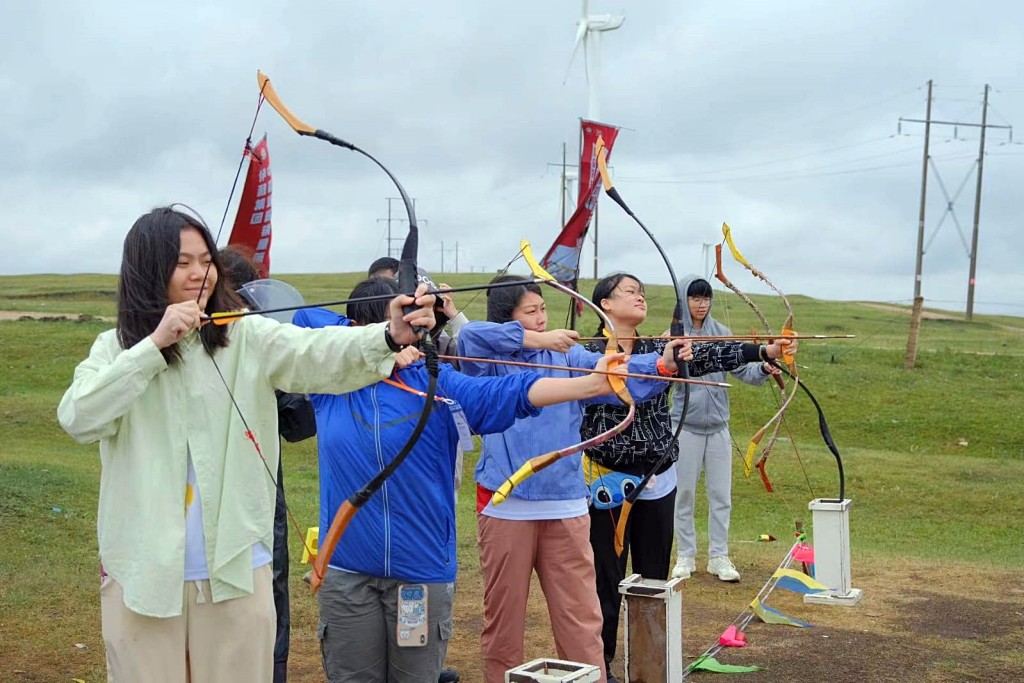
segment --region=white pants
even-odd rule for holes
[[[192,581],[182,584],[183,614],[176,617],[161,618],[144,616],[131,611],[124,605],[122,587],[111,576],[105,577],[100,589],[102,628],[108,672],[108,683],[236,683],[270,683],[273,678],[273,659],[276,631],[276,614],[272,589],[272,569],[269,563],[254,570],[254,594],[213,604],[209,581]]]
[[[697,483],[703,470],[704,474],[708,509],[709,558],[728,555],[728,536],[731,508],[732,450],[730,432],[727,428],[712,434],[693,434],[683,429],[679,438],[679,456],[676,464],[677,480],[677,490],[675,502],[675,527],[680,555],[695,557],[697,548],[694,520],[694,506]]]

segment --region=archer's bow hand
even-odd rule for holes
[[[768,358],[775,360],[783,357],[783,355],[794,356],[797,351],[799,341],[795,338],[786,338],[785,337],[775,339],[765,347],[765,351]]]
[[[436,296],[423,294],[428,290],[427,284],[421,284],[416,289],[415,298],[411,296],[402,294],[393,298],[389,305],[391,327],[390,332],[392,338],[397,344],[408,345],[416,343],[419,339],[419,335],[414,328],[431,329],[436,325],[433,310]],[[417,305],[417,309],[407,314],[403,313],[403,306]]]
[[[188,300],[183,302],[172,304],[167,307],[161,320],[150,336],[157,348],[162,349],[170,346],[178,342],[192,330],[201,327],[204,322],[202,316],[202,311],[195,300]]]
[[[668,342],[662,354],[662,362],[667,371],[672,373],[676,373],[680,370],[676,360],[676,349],[678,349],[679,359],[683,361],[688,362],[693,360],[693,355],[692,344],[690,340],[675,339]]]
[[[621,375],[628,374],[628,364],[629,354],[619,353],[602,355],[596,364],[595,369],[604,372],[610,372]],[[594,384],[597,389],[596,395],[607,395],[615,393],[615,389],[611,385],[611,377],[604,374],[591,374],[582,379]]]

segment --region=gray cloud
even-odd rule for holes
[[[558,228],[558,172],[546,164],[560,160],[563,141],[575,155],[578,117],[585,114],[588,93],[580,54],[563,85],[580,4],[532,1],[505,7],[469,2],[307,3],[298,9],[267,1],[159,4],[112,1],[11,3],[0,31],[0,200],[7,211],[0,225],[0,273],[117,271],[122,237],[134,218],[154,204],[184,200],[218,223],[256,104],[255,69],[269,73],[282,97],[300,116],[360,145],[392,168],[415,198],[424,225],[421,261],[430,269],[440,268],[440,242],[459,242],[461,267],[500,268],[526,236],[543,252]],[[1024,88],[1019,83],[1024,8],[1011,1],[978,3],[969,13],[957,2],[678,2],[614,3],[593,0],[592,11],[626,14],[626,25],[603,39],[602,118],[623,126],[612,160],[621,193],[662,241],[680,272],[704,270],[703,244],[719,240],[722,220],[732,224],[744,252],[788,290],[818,297],[907,301],[912,293],[923,128],[910,123],[896,136],[898,117],[923,118],[926,79],[936,79],[935,117],[978,121],[982,85],[991,82],[992,123],[1024,123]],[[297,137],[266,107],[254,135],[269,134],[275,179],[274,267],[282,272],[354,271],[385,251],[381,218],[394,191],[367,160]],[[1015,192],[1024,177],[1023,150],[992,129],[985,171],[976,310],[1022,314],[1021,242]],[[636,228],[610,201],[601,208],[601,272],[624,268],[666,284],[660,260]],[[963,309],[968,263],[960,237],[947,217],[925,257],[924,294],[947,308]],[[977,131],[936,127],[931,144],[940,175],[952,194],[977,154]],[[929,238],[946,208],[935,176],[931,176],[927,224]],[[969,240],[975,182],[970,178],[956,208]],[[583,273],[591,274],[589,249],[585,250]]]

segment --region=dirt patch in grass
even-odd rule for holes
[[[0,311],[0,321],[35,320],[47,322],[57,321],[72,320],[79,322],[92,322],[97,321],[116,322],[115,318],[111,317],[95,316],[87,314],[56,313],[50,312],[13,311]]]
[[[922,561],[876,563],[855,561],[853,585],[865,592],[860,603],[852,607],[805,605],[801,596],[781,590],[773,592],[766,603],[787,615],[813,624],[809,629],[765,624],[755,619],[747,628],[748,647],[722,650],[717,657],[722,663],[759,665],[765,670],[745,676],[745,680],[843,683],[857,681],[967,681],[1024,680],[1024,581],[1015,573],[968,566],[953,566]],[[749,604],[780,559],[767,554],[739,565],[744,577],[740,584],[725,584],[700,570],[683,586],[683,648],[687,663],[714,643],[727,625]],[[460,670],[464,681],[482,681],[478,642],[482,623],[481,581],[478,566],[462,568],[457,599],[457,634],[449,649],[449,664]],[[535,581],[529,603],[525,659],[556,656],[541,590]],[[714,673],[694,673],[689,680],[715,680]],[[612,671],[622,677],[621,651]]]
[[[1024,580],[1015,572],[958,564],[918,561],[867,560],[854,557],[853,584],[865,592],[860,603],[852,607],[805,605],[801,596],[781,590],[773,592],[766,603],[787,615],[813,624],[809,629],[752,622],[746,630],[748,647],[724,649],[717,657],[722,663],[759,665],[765,670],[745,676],[744,680],[809,682],[920,681],[928,682],[1024,680]],[[97,601],[91,604],[88,613],[55,617],[73,619],[80,630],[73,639],[88,645],[88,649],[76,649],[73,642],[58,644],[46,636],[45,622],[17,625],[0,617],[0,637],[7,645],[0,649],[0,681],[103,680],[103,653]],[[734,558],[744,578],[740,584],[725,584],[700,570],[683,585],[683,650],[687,663],[707,649],[753,598],[786,551],[775,545]],[[465,683],[482,681],[478,638],[482,629],[482,579],[476,561],[461,566],[456,599],[456,633],[449,647],[448,665],[459,670]],[[300,579],[304,567],[295,566],[292,578],[292,646],[289,681],[300,683],[324,680],[316,636],[316,603]],[[524,659],[556,656],[542,592],[535,581],[529,603]],[[694,673],[689,680],[717,680],[715,674]],[[622,676],[621,651],[612,671]]]

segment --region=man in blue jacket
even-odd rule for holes
[[[605,376],[541,379],[536,373],[525,372],[500,378],[471,378],[442,363],[437,385],[438,401],[424,431],[406,460],[352,519],[329,562],[329,569],[318,595],[320,614],[318,629],[326,675],[331,682],[432,683],[438,680],[452,631],[452,608],[457,564],[453,482],[457,446],[476,433],[502,432],[518,418],[537,415],[541,406],[611,394]],[[403,445],[423,408],[423,395],[428,382],[427,370],[413,347],[397,353],[395,374],[382,382],[347,395],[312,395],[317,418],[320,480],[320,528],[324,534],[341,503],[386,466]],[[346,313],[357,326],[383,319],[387,301],[351,303]],[[353,298],[396,293],[395,283],[382,277],[361,282],[352,293]],[[318,327],[342,322],[340,316],[321,311],[299,311],[294,324]]]

